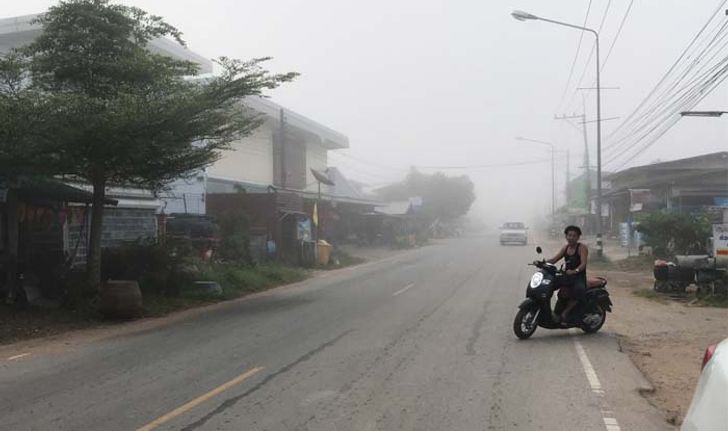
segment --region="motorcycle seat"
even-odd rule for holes
[[[591,277],[587,279],[587,288],[591,289],[592,288],[602,288],[606,286],[607,285],[607,281],[605,278],[601,277]]]

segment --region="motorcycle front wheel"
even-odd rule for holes
[[[513,328],[515,335],[520,339],[527,339],[533,335],[538,326],[535,320],[536,316],[536,309],[519,309],[514,319]]]
[[[586,333],[595,333],[601,329],[604,324],[606,320],[606,313],[600,306],[595,306],[593,310],[585,314],[583,319],[583,323],[581,329]]]

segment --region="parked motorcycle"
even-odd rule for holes
[[[554,319],[554,315],[561,315],[569,300],[560,294],[552,311],[551,305],[553,294],[564,285],[566,274],[554,264],[542,260],[534,263],[538,270],[532,275],[526,290],[526,298],[519,306],[513,325],[515,335],[521,339],[528,339],[539,326],[548,329],[565,329],[576,327],[587,333],[595,333],[602,327],[606,320],[606,313],[611,311],[612,303],[606,288],[607,280],[601,277],[592,278],[587,281],[587,290],[583,300],[572,309],[567,317],[569,324],[563,325]],[[536,250],[538,254],[542,253],[542,248],[537,246]]]

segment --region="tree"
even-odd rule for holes
[[[464,215],[468,212],[475,199],[474,186],[468,176],[449,177],[440,172],[430,175],[424,174],[413,168],[403,181],[382,188],[376,191],[379,198],[386,201],[406,200],[411,197],[420,196],[423,202],[422,213],[434,219],[451,220]]]
[[[42,129],[54,137],[52,141],[42,140],[29,147],[46,170],[57,175],[67,175],[87,182],[93,186],[92,219],[87,267],[88,283],[96,287],[100,281],[100,248],[106,188],[115,184],[158,190],[173,180],[210,164],[218,159],[220,150],[229,148],[230,143],[248,134],[259,125],[259,117],[244,114],[240,101],[246,96],[258,95],[294,78],[296,73],[270,74],[261,67],[266,58],[243,61],[224,58],[217,60],[223,71],[218,76],[201,79],[187,79],[198,74],[198,65],[153,53],[145,48],[152,39],[169,36],[184,45],[179,31],[156,16],[150,15],[138,8],[112,4],[107,0],[68,0],[52,8],[39,19],[44,31],[36,40],[16,53],[21,70],[30,78],[27,91],[43,100],[53,101],[54,109],[41,108],[47,122]],[[14,156],[12,152],[0,152],[0,165],[12,164]]]

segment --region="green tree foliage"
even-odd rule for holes
[[[658,211],[647,214],[639,219],[639,224],[636,229],[645,235],[646,244],[652,247],[654,254],[661,257],[668,257],[678,254],[704,253],[706,249],[706,242],[711,234],[711,223],[704,215],[695,215],[665,211]]]
[[[150,15],[138,8],[112,4],[107,0],[67,0],[52,8],[39,19],[44,31],[35,41],[4,59],[1,68],[23,90],[14,92],[16,99],[0,99],[0,113],[12,112],[8,120],[13,139],[3,141],[21,145],[29,141],[25,138],[18,140],[18,136],[41,118],[44,124],[30,136],[53,139],[37,139],[21,150],[6,148],[0,152],[0,167],[16,166],[20,156],[29,163],[23,169],[36,169],[58,175],[68,175],[91,183],[94,193],[87,281],[94,286],[100,281],[100,245],[105,189],[112,185],[136,186],[158,191],[171,181],[212,163],[218,159],[220,150],[229,148],[230,143],[249,133],[259,125],[259,118],[245,114],[241,106],[241,98],[262,93],[294,78],[296,74],[270,74],[261,67],[267,57],[245,61],[221,58],[217,62],[223,72],[213,77],[187,79],[198,73],[198,67],[190,62],[177,60],[146,50],[150,40],[168,36],[183,44],[180,32],[157,16]],[[34,103],[25,107],[19,106],[28,99]]]
[[[379,198],[385,201],[398,201],[417,196],[422,197],[423,203],[423,213],[433,218],[438,218],[442,220],[450,220],[465,215],[469,210],[475,199],[474,186],[468,176],[449,177],[442,173],[437,173],[430,175],[425,174],[413,169],[403,181],[382,188],[376,191]]]

